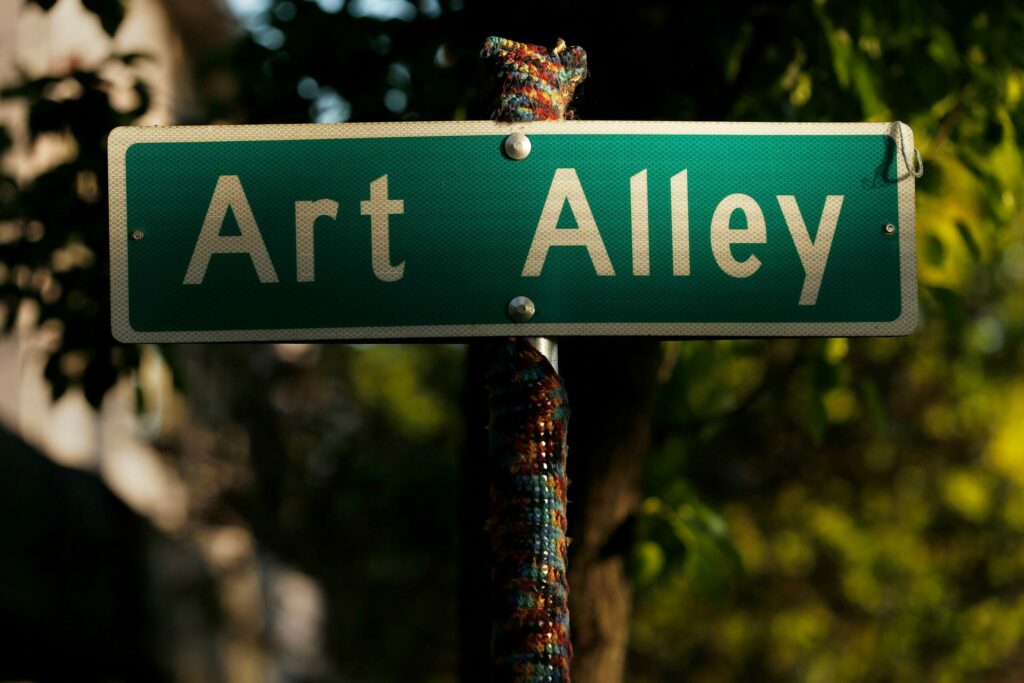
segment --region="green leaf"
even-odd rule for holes
[[[981,251],[979,246],[973,235],[970,227],[965,223],[961,221],[957,221],[956,226],[972,257],[975,261],[979,261],[981,257]]]
[[[749,22],[744,22],[739,29],[738,36],[729,53],[726,61],[725,76],[726,80],[731,83],[735,81],[739,73],[743,58],[751,41],[753,34],[753,25]]]
[[[832,57],[833,69],[840,87],[844,89],[849,88],[850,78],[850,63],[852,59],[852,46],[850,36],[845,30],[837,29],[824,11],[823,5],[815,3],[814,11],[823,31]]]
[[[637,544],[633,550],[632,559],[632,565],[634,580],[638,585],[644,586],[652,584],[663,572],[665,564],[665,553],[659,544],[653,541],[644,541]]]
[[[662,520],[685,549],[684,572],[698,592],[708,597],[722,598],[744,573],[742,561],[730,538],[727,524],[720,514],[704,503],[688,483],[680,482],[670,497],[681,501],[677,504],[668,504],[667,500],[652,497],[643,502],[642,513],[647,516]],[[646,541],[638,546],[634,562],[640,561],[637,566],[637,579],[652,580],[661,572],[661,566],[664,562],[664,553],[659,545],[656,549]]]
[[[944,262],[946,254],[945,246],[940,239],[930,234],[925,236],[922,255],[925,261],[931,265],[938,266]]]
[[[885,433],[889,427],[889,421],[882,395],[876,382],[870,377],[865,377],[861,383],[861,391],[867,411],[867,413],[879,433]]]
[[[861,103],[862,110],[864,117],[870,117],[886,110],[886,105],[880,95],[873,70],[863,59],[858,57],[852,64],[851,73],[854,89]]]
[[[814,387],[813,395],[807,406],[804,415],[803,427],[815,446],[818,447],[823,443],[827,427],[827,414],[824,405],[823,399],[824,389],[820,386]]]

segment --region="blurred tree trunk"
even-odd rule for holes
[[[575,650],[572,666],[573,679],[582,683],[620,683],[623,679],[632,607],[632,588],[628,568],[636,510],[641,500],[644,463],[650,440],[650,426],[660,355],[660,343],[649,339],[582,339],[561,342],[560,363],[570,401],[568,519],[570,540],[569,577],[572,638]]]

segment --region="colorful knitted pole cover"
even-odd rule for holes
[[[492,548],[493,683],[568,683],[571,652],[569,633],[566,518],[566,434],[569,407],[561,380],[546,359],[523,338],[513,338],[499,344],[489,367],[487,382],[490,408],[491,508],[489,524]]]
[[[492,36],[486,40],[481,55],[496,69],[501,88],[498,105],[494,113],[494,119],[507,122],[572,119],[574,114],[568,109],[576,88],[587,76],[586,52],[581,47],[567,47],[563,40],[550,52],[542,46],[530,45]]]
[[[488,524],[492,547],[493,683],[568,683],[572,652],[569,630],[566,517],[566,435],[569,413],[567,397],[561,378],[546,359],[523,338],[511,338],[498,343],[487,375],[490,415],[491,512]],[[492,36],[486,41],[481,55],[493,63],[502,84],[495,119],[506,121],[558,120],[565,117],[575,88],[586,76],[586,54],[580,47],[567,48],[562,40],[553,51]]]

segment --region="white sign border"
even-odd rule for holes
[[[555,121],[504,123],[491,121],[427,122],[121,127],[112,130],[108,140],[110,237],[111,307],[112,334],[119,342],[134,343],[350,340],[383,340],[512,336],[641,336],[671,338],[698,337],[799,337],[895,336],[912,334],[918,327],[918,303],[916,264],[915,179],[906,162],[913,157],[914,143],[912,129],[898,122],[872,123],[846,123]],[[518,131],[533,136],[557,134],[704,135],[783,135],[818,136],[883,135],[894,139],[898,181],[901,314],[896,320],[876,322],[730,322],[638,323],[522,323],[231,330],[139,331],[131,327],[129,315],[128,245],[131,231],[127,222],[126,153],[132,144],[159,142],[204,142],[505,135]]]

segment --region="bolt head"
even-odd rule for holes
[[[136,229],[131,232],[131,238],[136,241],[143,239],[144,235],[143,231]]]
[[[892,235],[896,233],[896,226],[891,223],[887,223],[883,229],[886,235]]]
[[[519,323],[524,323],[529,321],[535,315],[536,309],[535,305],[530,298],[523,296],[517,296],[510,300],[507,307],[507,314],[512,321]]]
[[[526,158],[530,153],[532,148],[532,144],[528,136],[521,133],[513,133],[506,138],[504,142],[504,150],[507,156],[514,160],[521,160]]]

